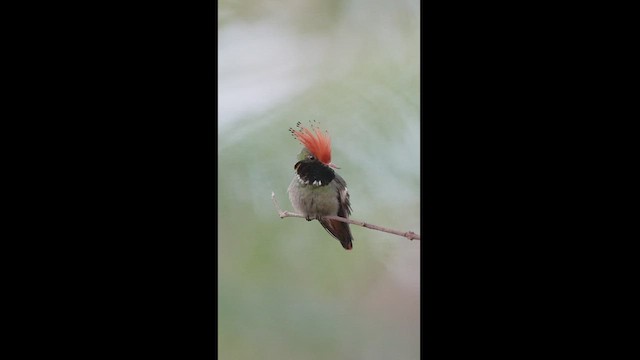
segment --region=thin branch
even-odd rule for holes
[[[410,231],[405,232],[392,229],[360,221],[342,217],[336,216],[324,216],[323,219],[330,219],[364,227],[367,228],[384,232],[393,234],[404,237],[410,240],[420,240],[420,235]],[[272,191],[272,199],[280,218],[290,217],[307,218],[303,215],[287,211],[283,211],[280,207],[275,197],[275,193]]]

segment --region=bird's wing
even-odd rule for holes
[[[346,181],[340,176],[336,174],[334,179],[338,193],[339,207],[338,216],[348,218],[352,211],[350,203],[350,196],[346,185]]]
[[[353,238],[348,223],[343,222],[336,220],[319,220],[323,227],[334,237],[340,241],[344,249],[348,250],[352,250],[352,242]],[[346,186],[346,182],[337,174],[331,185],[335,187],[337,199],[339,203],[339,206],[337,216],[348,218],[351,212],[348,192]]]

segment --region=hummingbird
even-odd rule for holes
[[[317,219],[326,231],[340,241],[344,249],[351,250],[353,238],[348,223],[335,220],[324,220],[323,216],[336,216],[348,218],[351,213],[351,208],[348,190],[345,180],[332,169],[340,168],[331,162],[331,142],[327,131],[323,132],[317,127],[311,126],[312,131],[304,127],[298,121],[297,126],[300,130],[289,129],[293,136],[304,146],[298,155],[297,161],[294,166],[295,175],[288,189],[289,198],[295,210],[305,216],[307,221]]]

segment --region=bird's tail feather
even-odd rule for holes
[[[325,220],[319,220],[322,226],[334,237],[339,240],[345,250],[352,250],[352,242],[353,238],[348,223],[343,222],[336,220],[329,219]]]

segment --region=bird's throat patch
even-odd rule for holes
[[[327,166],[316,160],[303,160],[296,163],[294,166],[296,173],[300,182],[306,185],[325,186],[329,184],[335,177],[335,172]]]

